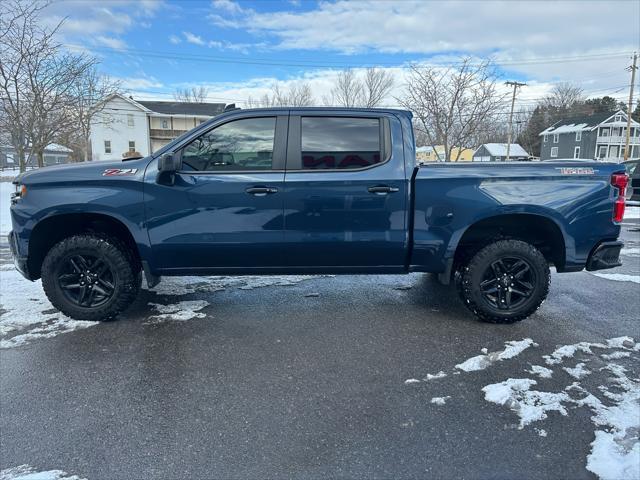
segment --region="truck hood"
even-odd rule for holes
[[[116,161],[112,162],[104,161],[94,161],[79,163],[56,165],[44,167],[19,174],[13,181],[14,184],[32,185],[49,183],[68,182],[98,181],[108,177],[135,177],[143,174],[144,170],[152,157],[147,157],[139,159],[126,161]]]

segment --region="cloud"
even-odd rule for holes
[[[145,78],[130,78],[126,77],[117,79],[121,82],[122,87],[126,90],[137,91],[162,88],[165,86],[153,77]]]
[[[240,5],[231,0],[212,0],[212,7],[217,10],[221,10],[227,13],[238,14],[246,12]]]
[[[173,34],[168,37],[171,44],[177,44],[181,43],[182,40],[177,35]]]
[[[110,48],[117,49],[123,49],[127,48],[127,44],[121,39],[112,37],[104,36],[97,36],[95,40],[98,44],[106,46]]]
[[[204,46],[206,43],[201,37],[197,35],[187,31],[184,31],[183,34],[187,42],[190,43]]]

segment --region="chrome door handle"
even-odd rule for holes
[[[245,190],[246,193],[256,196],[265,196],[269,194],[274,194],[278,192],[278,189],[274,187],[250,187]]]
[[[376,194],[379,195],[385,195],[390,193],[394,193],[399,191],[399,188],[382,185],[376,185],[378,186],[373,186],[368,188],[368,192]]]

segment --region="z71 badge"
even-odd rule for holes
[[[112,168],[104,170],[104,171],[102,175],[105,176],[123,176],[132,175],[136,174],[136,173],[138,169],[123,169]]]
[[[593,168],[589,167],[560,167],[559,170],[562,175],[592,175],[595,173]]]

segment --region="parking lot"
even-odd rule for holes
[[[48,472],[56,470],[87,479],[164,478],[373,478],[556,478],[616,478],[637,471],[640,385],[640,324],[640,219],[629,218],[623,227],[623,266],[597,275],[584,272],[553,276],[550,297],[538,312],[518,325],[481,324],[462,306],[454,291],[438,284],[433,276],[422,274],[403,276],[228,277],[168,279],[151,291],[145,290],[132,309],[118,320],[109,323],[73,322],[51,309],[38,284],[22,281],[11,266],[4,237],[1,251],[2,299],[0,313],[0,478],[14,478],[25,471]]]

